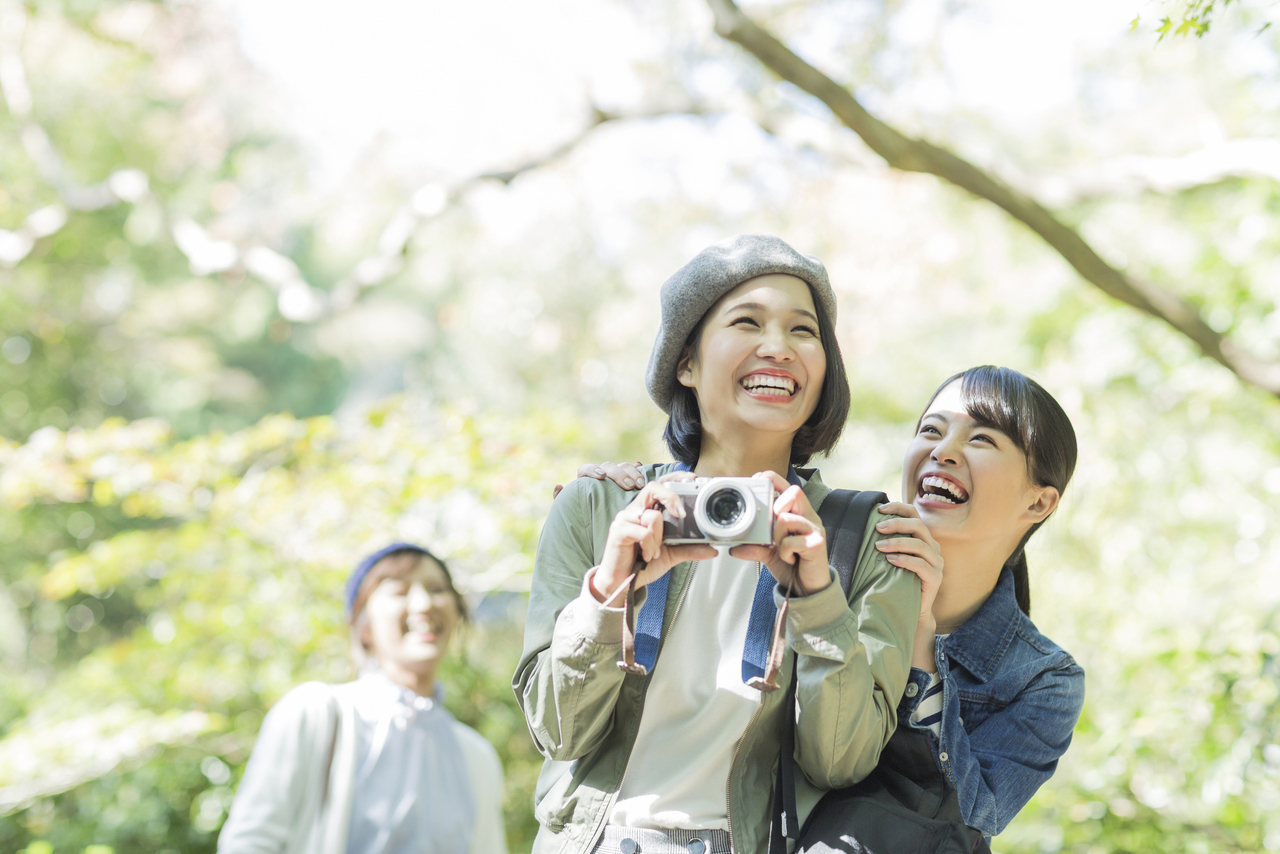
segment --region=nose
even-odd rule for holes
[[[438,598],[438,594],[434,595],[421,584],[413,584],[410,588],[408,594],[408,608],[412,611],[423,612],[429,610]]]
[[[792,361],[795,357],[795,352],[790,339],[784,331],[771,327],[766,329],[757,349],[757,353],[760,357],[781,362]]]
[[[945,437],[934,446],[929,457],[935,462],[956,465],[959,460],[959,439],[953,435]]]

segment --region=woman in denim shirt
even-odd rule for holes
[[[1085,674],[1071,656],[1038,631],[1031,621],[1025,543],[1056,508],[1076,464],[1076,440],[1070,421],[1059,405],[1039,384],[1012,369],[983,366],[957,374],[943,383],[925,408],[903,463],[903,501],[910,500],[943,551],[944,570],[903,564],[922,578],[923,599],[914,648],[910,681],[899,707],[899,726],[928,730],[938,765],[956,790],[965,821],[988,837],[1000,833],[1054,771],[1068,745],[1083,704]]]
[[[1038,631],[1031,621],[1025,543],[1057,507],[1076,463],[1076,440],[1070,421],[1055,400],[1037,383],[1012,369],[982,366],[957,374],[943,383],[926,405],[903,463],[903,501],[911,501],[945,558],[942,571],[891,554],[887,560],[922,577],[922,600],[909,681],[898,708],[899,726],[926,731],[940,770],[955,789],[965,821],[989,838],[1001,832],[1055,770],[1057,761],[1067,748],[1084,699],[1084,672],[1071,656]],[[608,477],[627,489],[644,481],[633,466],[606,463],[581,467],[579,476]],[[881,521],[881,532],[905,533],[912,519]],[[876,547],[894,548],[891,538]]]

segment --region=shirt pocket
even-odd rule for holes
[[[960,702],[960,717],[961,723],[966,733],[971,733],[982,725],[990,718],[1004,709],[1007,704],[1001,699],[980,691],[966,690],[962,689],[957,692]]]

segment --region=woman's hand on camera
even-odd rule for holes
[[[765,565],[784,589],[791,582],[799,589],[792,591],[798,595],[808,595],[823,589],[831,583],[824,527],[800,487],[792,485],[775,472],[763,472],[755,476],[769,478],[779,494],[774,503],[774,543],[772,547],[748,545],[734,547],[729,553],[741,559],[759,561]]]
[[[910,504],[891,502],[879,506],[879,512],[889,517],[877,523],[876,528],[879,533],[899,535],[876,541],[877,549],[886,554],[889,562],[918,576],[921,582],[921,609],[918,621],[932,633],[934,622],[932,607],[943,579],[944,562],[938,544],[920,518],[915,508]]]
[[[615,463],[606,461],[599,464],[585,464],[579,467],[576,477],[588,477],[599,480],[609,479],[618,486],[628,491],[641,488],[645,483],[645,479],[638,469],[643,464],[639,461],[632,463]],[[560,484],[556,484],[553,490],[553,499],[557,496],[564,487]]]
[[[666,476],[644,486],[634,500],[616,515],[610,527],[601,562],[592,579],[591,590],[598,601],[607,602],[615,597],[619,589],[633,572],[637,573],[637,586],[643,586],[660,578],[675,565],[683,561],[713,558],[717,551],[709,545],[666,545],[663,541],[663,508],[678,516],[686,512],[682,499],[664,483],[671,480],[685,479],[693,475],[682,472]]]

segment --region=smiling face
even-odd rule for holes
[[[909,446],[903,466],[903,500],[912,502],[932,534],[945,548],[946,542],[983,542],[1007,556],[1012,553],[1029,527],[1047,517],[1058,504],[1058,491],[1050,486],[1036,486],[1028,476],[1027,457],[1011,438],[999,430],[982,424],[969,414],[962,396],[960,379],[942,388],[922,417],[916,434]]]
[[[748,279],[725,294],[706,313],[695,353],[687,353],[677,368],[677,380],[696,393],[703,430],[723,443],[748,430],[793,436],[813,413],[821,396],[826,365],[813,298],[807,283],[791,275],[774,274]]]
[[[384,669],[403,670],[432,675],[436,666],[443,659],[460,617],[459,604],[446,573],[436,561],[424,556],[408,570],[379,580],[370,593],[364,606],[361,637],[370,653]]]

